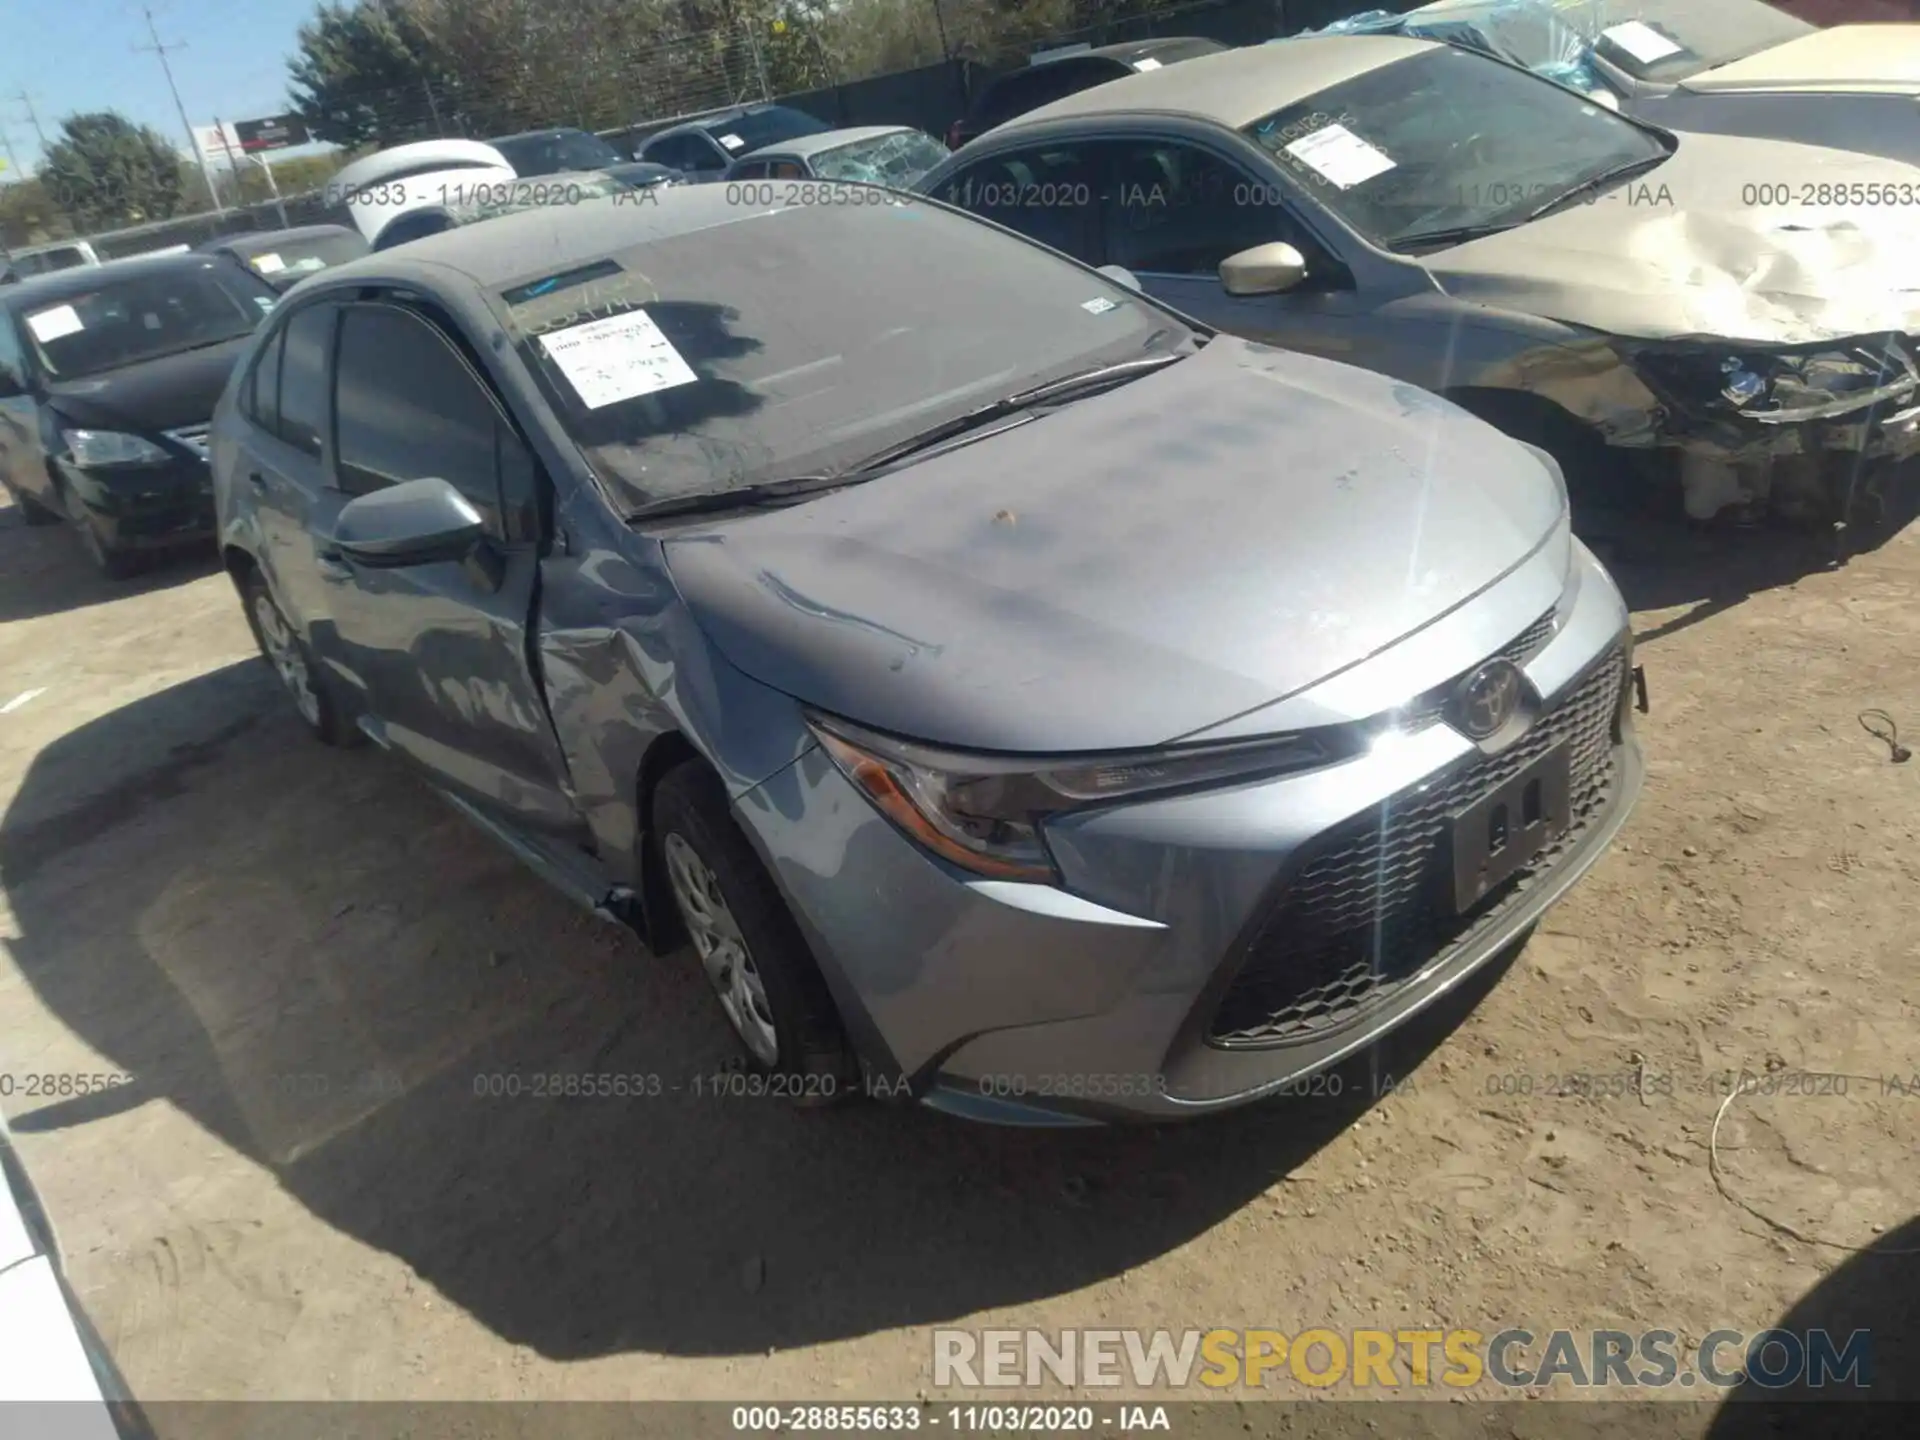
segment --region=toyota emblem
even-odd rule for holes
[[[1495,659],[1480,666],[1462,682],[1455,694],[1454,707],[1457,725],[1474,741],[1486,741],[1508,725],[1520,708],[1524,691],[1524,678],[1518,667],[1506,659]]]

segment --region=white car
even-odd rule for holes
[[[396,219],[411,212],[475,203],[475,197],[500,189],[510,189],[519,176],[500,151],[481,142],[453,138],[411,143],[378,152],[347,165],[329,181],[326,192],[328,203],[344,208],[354,225],[371,246],[378,248],[382,232]]]
[[[1373,11],[1329,26],[1324,33],[1388,33],[1438,40],[1485,51],[1583,91],[1626,114],[1670,130],[1762,137],[1818,145],[1920,164],[1920,23],[1852,24],[1821,28],[1760,0],[1439,0],[1402,15]]]

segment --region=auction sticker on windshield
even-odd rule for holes
[[[285,262],[279,254],[270,252],[257,256],[254,261],[254,267],[258,273],[265,274],[277,273],[285,269]]]
[[[720,143],[729,151],[737,151],[743,147],[744,141],[736,135],[729,133],[718,137]]]
[[[696,374],[644,310],[636,310],[539,336],[540,344],[589,409],[601,408],[697,381]]]
[[[1285,146],[1286,152],[1311,168],[1329,182],[1342,189],[1348,189],[1394,168],[1396,163],[1383,152],[1340,124],[1333,123]]]
[[[73,305],[61,305],[30,315],[27,320],[28,328],[39,343],[48,343],[83,330],[84,326]]]
[[[1642,64],[1651,64],[1682,52],[1684,47],[1644,22],[1633,20],[1609,28],[1602,32],[1602,38],[1609,40]]]

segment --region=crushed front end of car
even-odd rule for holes
[[[1840,340],[1787,345],[1754,345],[1709,338],[1615,342],[1615,349],[1655,402],[1643,442],[1674,457],[1687,514],[1706,520],[1729,511],[1742,515],[1773,514],[1793,521],[1846,525],[1877,505],[1891,468],[1920,453],[1920,368],[1913,339],[1891,332]]]

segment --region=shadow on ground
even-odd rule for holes
[[[1665,511],[1628,514],[1587,504],[1576,504],[1576,529],[1610,569],[1634,612],[1693,606],[1685,613],[1635,634],[1637,644],[1670,635],[1732,609],[1758,593],[1798,581],[1886,545],[1920,517],[1920,462],[1898,468],[1887,482],[1879,515],[1851,529],[1841,550],[1832,531],[1769,525],[1746,529],[1692,526]]]
[[[1913,1435],[1914,1402],[1920,1401],[1920,1218],[1915,1218],[1846,1259],[1776,1321],[1774,1327],[1804,1340],[1812,1332],[1825,1332],[1835,1353],[1843,1355],[1856,1331],[1868,1334],[1866,1368],[1857,1376],[1866,1386],[1838,1377],[1819,1389],[1803,1383],[1771,1390],[1749,1383],[1735,1390],[1715,1415],[1704,1440],[1781,1440],[1802,1436]],[[1779,1349],[1767,1363],[1783,1367],[1788,1353]]]
[[[176,586],[204,577],[218,568],[218,556],[212,545],[190,547],[157,556],[135,577],[113,581],[99,574],[67,525],[28,526],[19,508],[0,498],[0,624],[67,612]]]
[[[815,1113],[693,1090],[734,1053],[715,1005],[683,956],[656,962],[626,935],[571,909],[377,752],[332,752],[305,741],[262,665],[250,660],[170,689],[75,731],[39,756],[0,824],[0,869],[21,935],[9,944],[19,969],[54,1015],[134,1080],[18,1115],[16,1132],[45,1134],[164,1100],[264,1165],[320,1220],[395,1255],[499,1335],[555,1358],[637,1349],[674,1354],[760,1354],[1069,1293],[1179,1247],[1232,1214],[1351,1124],[1378,1088],[1361,1068],[1346,1071],[1345,1100],[1292,1100],[1185,1127],[1094,1132],[991,1131],[880,1102]],[[1511,956],[1362,1065],[1405,1076],[1495,983]],[[535,1099],[536,1076],[625,1076],[644,1098]],[[203,1145],[140,1156],[145,1174],[191,1174]]]

